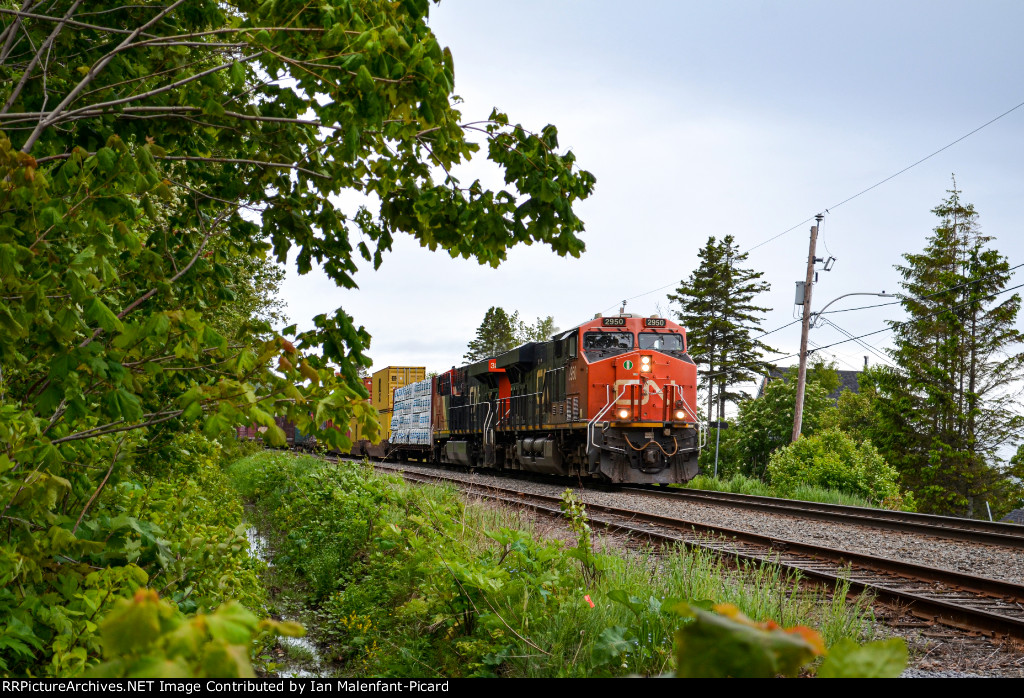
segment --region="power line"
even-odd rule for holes
[[[848,312],[859,310],[875,308],[902,303],[906,300],[911,300],[922,301],[931,297],[944,294],[961,288],[983,282],[994,277],[1010,273],[1024,266],[1024,263],[1009,268],[1004,272],[996,272],[977,279],[952,286],[923,296],[876,304],[844,309],[840,309],[819,314],[821,315],[827,315],[835,313]]]
[[[764,333],[752,339],[757,340],[785,328],[789,327],[802,321],[802,318],[799,318],[791,322]]]
[[[848,312],[858,310],[869,309],[903,303],[906,300],[922,301],[926,299],[985,281],[993,277],[1009,273],[1019,268],[1024,267],[1024,263],[1009,268],[1004,272],[996,272],[980,278],[945,288],[927,295],[853,308],[836,310],[821,314],[822,319],[851,338],[849,342],[857,339],[830,320],[822,317],[833,313]],[[798,323],[803,319],[800,318],[751,338],[757,340]],[[795,355],[786,355],[780,359],[790,358]],[[870,348],[869,344],[864,348]]]
[[[827,352],[827,354],[831,356],[834,362],[839,362],[846,365],[856,371],[856,367],[844,358],[833,352]],[[820,345],[819,345],[808,338],[808,343],[811,347],[808,352],[809,355],[821,349]]]
[[[964,135],[921,159],[865,189],[825,209],[826,212],[839,207],[855,199],[902,174],[964,140],[974,134],[1024,106],[1024,101],[1013,107]]]
[[[934,157],[1022,107],[1024,107],[1023,101],[1004,112],[928,155],[853,195],[824,209],[825,214],[843,205],[850,202],[895,178]],[[773,241],[814,220],[814,215],[806,219],[748,249],[748,253]],[[632,300],[666,289],[676,284],[672,283],[625,299]],[[614,305],[608,307],[614,308]]]
[[[1005,293],[1019,289],[1024,288],[1024,284],[1021,284],[977,299],[973,299],[957,305],[943,307],[931,313],[920,317],[919,319],[925,319],[939,314],[943,312],[948,312],[970,304],[980,300],[989,300]],[[889,327],[881,329],[853,337],[820,347],[820,349],[826,349],[860,339],[893,330],[898,325],[910,324],[901,320],[900,322],[895,322]],[[799,354],[789,354],[774,360],[779,361],[799,356]]]
[[[839,326],[830,320],[825,319],[826,322],[838,331],[865,349],[884,362],[888,364],[892,365],[892,361],[884,355],[876,348],[860,339],[855,337],[852,333]]]
[[[773,241],[814,220],[814,216],[812,216],[800,222],[778,234],[748,249],[747,252],[752,251]]]

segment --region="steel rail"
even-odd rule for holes
[[[704,549],[724,557],[753,561],[758,564],[774,564],[831,586],[848,583],[851,591],[872,593],[879,601],[904,608],[914,615],[929,621],[962,629],[1024,640],[1024,585],[825,547],[668,517],[601,505],[585,503],[592,522],[613,530],[642,536],[654,542]],[[405,471],[402,467],[378,464],[374,467],[395,472],[413,482],[454,484],[474,495],[561,518],[559,497],[523,493],[512,489],[466,482],[438,475]]]
[[[663,497],[663,498],[704,502],[798,517],[930,535],[974,542],[1024,549],[1024,526],[970,519],[842,505],[792,500],[761,496],[703,490],[652,488],[625,486],[618,491]]]

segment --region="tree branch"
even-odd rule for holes
[[[88,509],[99,495],[105,486],[109,478],[116,463],[126,437],[122,437],[118,444],[114,454],[111,459],[111,463],[104,477],[80,513],[75,525],[72,530],[72,534],[76,533]]]
[[[59,116],[62,111],[77,98],[80,93],[96,78],[118,53],[131,46],[134,40],[147,29],[178,8],[186,0],[176,0],[173,4],[165,8],[149,21],[135,30],[128,36],[112,51],[97,62],[54,110],[49,118],[41,120],[31,134],[22,148],[22,152],[29,153],[44,129],[50,126]],[[74,8],[82,1],[76,0]]]
[[[42,45],[36,52],[22,76],[19,82],[0,111],[0,115],[6,113],[16,100],[27,83],[43,54],[47,52],[67,22],[74,13],[83,0],[75,0],[75,1]]]
[[[128,431],[150,426],[176,418],[184,412],[184,409],[143,415],[143,417],[158,417],[145,422],[117,427],[117,425],[124,424],[124,420],[120,420],[62,437],[51,441],[53,445],[61,443]]]
[[[195,253],[187,265],[168,280],[167,284],[172,284],[182,277],[195,263],[207,244],[209,240],[215,232],[215,227],[219,225],[227,215],[227,211],[216,218],[210,230],[205,235]],[[158,288],[154,287],[134,301],[117,315],[117,319],[122,319],[133,310],[157,293]],[[78,348],[83,348],[96,339],[104,330],[100,327],[94,330],[92,335],[83,341]]]
[[[24,11],[24,7],[30,4],[32,0],[26,0],[25,4],[22,11],[0,8],[0,14],[13,15],[17,17],[16,22],[20,22],[22,18],[37,19],[54,22],[63,22],[64,25],[118,34],[130,34],[131,30],[89,24],[87,23],[69,19],[67,16],[61,20],[51,16],[32,13]]]
[[[2,50],[0,50],[0,64],[4,63],[13,47],[16,34],[21,25],[21,18],[19,15],[0,35],[0,40],[4,41]],[[24,0],[22,7],[22,11],[28,10],[32,4],[33,0]]]
[[[266,167],[293,169],[313,177],[324,179],[331,179],[328,175],[321,174],[298,166],[293,163],[278,163],[266,161],[261,161],[245,159],[190,156],[164,156],[156,159],[176,161],[193,161],[238,164],[247,164]]]
[[[144,93],[99,103],[66,112],[60,117],[60,112],[67,99],[52,112],[46,119],[47,125],[51,125],[65,121],[82,113],[131,102],[141,101],[153,96],[170,91],[216,72],[229,68],[235,63],[244,63],[259,57],[263,53],[256,53],[231,62],[222,64],[194,74],[182,79]]]

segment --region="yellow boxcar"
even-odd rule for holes
[[[405,385],[421,381],[426,378],[426,367],[403,367],[391,366],[373,373],[371,377],[371,403],[378,411],[391,410],[394,404],[394,390]],[[382,413],[382,427],[384,426]],[[390,414],[387,419],[390,421]]]

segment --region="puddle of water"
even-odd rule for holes
[[[301,654],[308,654],[309,658],[300,660],[301,664],[316,668],[321,666],[322,660],[318,649],[314,643],[306,637],[278,637],[278,643],[287,653],[290,648],[297,648]],[[301,667],[297,661],[293,660],[279,671],[278,675],[284,678],[317,678],[322,677]]]
[[[277,640],[279,647],[284,650],[287,656],[285,665],[276,672],[277,676],[284,678],[318,678],[322,675],[310,671],[302,667],[320,668],[322,664],[322,658],[318,648],[308,637],[293,637],[279,636]],[[248,527],[245,532],[250,556],[263,562],[268,566],[272,566],[269,554],[269,542],[255,527]],[[284,616],[281,620],[292,620]],[[293,652],[297,657],[292,657]]]
[[[259,560],[270,566],[273,565],[268,555],[268,542],[266,538],[260,534],[255,527],[250,527],[245,530],[248,546],[250,556]]]

